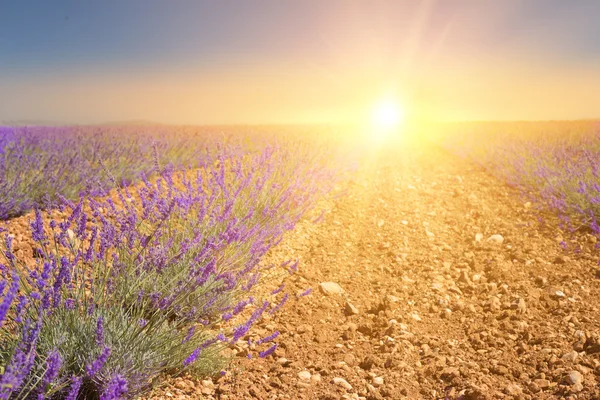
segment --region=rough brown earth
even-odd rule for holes
[[[286,279],[286,291],[293,296],[281,313],[260,321],[254,333],[262,336],[279,329],[278,348],[269,358],[246,358],[257,351],[240,342],[230,350],[236,356],[226,375],[198,381],[177,377],[149,397],[158,398],[261,399],[600,399],[600,273],[594,237],[582,235],[572,238],[551,225],[540,226],[537,213],[514,190],[493,179],[478,167],[435,147],[420,147],[374,151],[334,200],[330,201],[322,223],[301,223],[270,256],[301,259],[299,272]],[[564,240],[583,249],[578,252],[564,251],[558,243]],[[309,296],[298,298],[293,295],[311,286],[314,291]],[[332,293],[336,285],[321,285],[327,282],[338,284],[343,293]]]

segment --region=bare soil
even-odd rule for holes
[[[273,251],[272,258],[300,258],[299,272],[286,278],[286,292],[291,294],[289,303],[277,314],[261,319],[250,338],[264,336],[279,329],[278,347],[273,355],[261,360],[253,347],[241,342],[229,351],[236,357],[225,375],[198,381],[183,377],[171,379],[166,386],[152,393],[148,398],[267,399],[600,399],[600,274],[595,239],[589,235],[569,236],[551,224],[545,226],[538,223],[539,214],[513,189],[490,177],[479,167],[435,147],[409,147],[375,151],[342,189],[339,196],[327,203],[328,211],[320,223],[303,222]],[[337,283],[344,292],[332,293],[323,290],[325,282]],[[564,239],[571,249],[579,245],[580,251],[565,251],[559,244]],[[314,291],[306,297],[294,296],[310,286]]]

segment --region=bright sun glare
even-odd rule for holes
[[[404,121],[405,115],[402,106],[394,100],[386,99],[387,100],[382,100],[373,107],[371,118],[371,125],[376,131],[376,135],[385,135],[398,128]]]

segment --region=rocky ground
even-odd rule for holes
[[[538,221],[539,214],[513,190],[498,182],[476,166],[432,146],[389,150],[374,150],[359,171],[344,186],[340,195],[326,204],[328,210],[320,223],[303,222],[270,256],[300,258],[299,272],[285,280],[290,300],[280,313],[261,319],[253,333],[262,336],[278,329],[277,350],[266,359],[246,357],[256,352],[243,341],[229,350],[235,359],[225,375],[198,381],[183,377],[170,380],[167,385],[152,393],[150,398],[269,399],[600,399],[600,281],[594,237],[583,233],[574,238],[549,225],[541,226]],[[581,247],[579,252],[566,251],[558,244],[564,240],[570,248]],[[310,287],[314,291],[303,298],[294,295]]]
[[[433,147],[376,152],[348,184],[346,193],[333,200],[323,222],[317,225],[303,224],[278,249],[302,260],[299,273],[286,280],[291,294],[310,286],[313,294],[292,301],[278,314],[257,324],[261,333],[279,329],[279,348],[267,359],[248,358],[243,343],[232,351],[239,354],[226,376],[197,382],[178,377],[153,395],[158,398],[203,397],[211,399],[550,399],[555,398],[600,399],[600,283],[593,237],[583,234],[571,239],[556,228],[540,226],[537,213],[515,191],[496,181],[476,166]],[[581,252],[564,251],[559,244],[563,239],[570,247],[579,244]]]

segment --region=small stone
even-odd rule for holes
[[[371,369],[376,362],[376,360],[371,356],[367,356],[359,365],[360,368],[367,371]]]
[[[277,363],[285,367],[290,365],[291,363],[288,359],[284,357],[281,357],[277,359]]]
[[[532,382],[528,385],[528,389],[533,393],[537,393],[541,391],[540,387],[534,382]]]
[[[340,285],[334,282],[322,282],[319,284],[319,288],[322,293],[326,295],[336,294],[340,294],[344,293],[344,291]]]
[[[540,287],[546,286],[548,283],[548,282],[547,278],[542,276],[537,276],[535,280],[536,285]]]
[[[211,389],[214,389],[215,386],[212,380],[202,380],[201,383],[203,387]]]
[[[500,245],[503,243],[504,239],[501,235],[497,234],[493,234],[495,235],[492,235],[486,239],[487,242],[493,244]]]
[[[501,375],[505,375],[505,376],[509,374],[509,371],[507,367],[503,365],[499,365],[493,370],[496,374]]]
[[[518,385],[513,383],[509,383],[505,388],[505,393],[512,396],[516,396],[522,393],[522,388]]]
[[[345,305],[345,312],[346,316],[357,315],[359,314],[359,310],[352,304],[350,302],[346,302]]]
[[[481,233],[477,233],[475,236],[475,241],[477,242],[481,242],[483,239],[484,235]]]
[[[554,260],[554,264],[565,264],[567,260],[566,257],[559,255],[557,256],[556,256]]]
[[[313,332],[313,328],[311,325],[307,324],[302,324],[297,327],[296,330],[297,333],[302,334],[308,332]]]
[[[373,386],[378,387],[383,385],[384,384],[384,380],[383,377],[374,377],[372,383],[373,381]]]
[[[188,388],[188,384],[184,381],[179,378],[179,379],[176,380],[173,386],[178,389],[183,390],[187,390]]]
[[[354,366],[356,363],[356,358],[353,353],[349,353],[344,356],[344,362],[348,365],[350,366]]]
[[[298,378],[301,380],[307,381],[311,379],[312,375],[309,371],[303,370],[298,373]]]
[[[582,391],[584,388],[582,383],[577,383],[571,386],[571,392],[577,393]]]
[[[310,379],[313,383],[317,383],[321,382],[321,375],[317,373],[318,374],[313,374]]]
[[[534,382],[540,389],[545,389],[549,387],[550,385],[550,381],[546,379],[535,379]]]
[[[332,379],[332,383],[336,384],[336,385],[344,388],[347,390],[352,390],[352,386],[343,378],[339,377],[335,377]]]
[[[525,300],[522,298],[517,298],[511,305],[511,309],[517,310],[518,313],[525,313],[525,312],[527,308]]]
[[[576,351],[573,351],[566,353],[561,357],[562,359],[563,360],[569,362],[575,362],[577,359],[579,355]]]
[[[570,385],[582,384],[583,382],[583,375],[578,371],[573,370],[568,372],[565,381]]]
[[[445,367],[441,372],[440,376],[442,380],[448,381],[452,381],[457,378],[460,377],[460,371],[458,368],[454,367]]]
[[[412,319],[416,321],[420,321],[422,320],[420,316],[415,312],[412,312],[414,313],[410,313],[412,314],[410,315]]]
[[[491,298],[488,303],[489,309],[492,311],[496,311],[501,309],[501,304],[500,299],[499,299],[495,296]]]
[[[299,381],[296,383],[296,387],[306,389],[310,387],[310,383],[303,381]]]
[[[592,370],[592,369],[586,366],[582,365],[577,365],[575,368],[585,376],[585,375],[589,374]]]
[[[462,270],[458,279],[458,282],[469,284],[471,283],[471,280],[468,274],[465,270]]]

